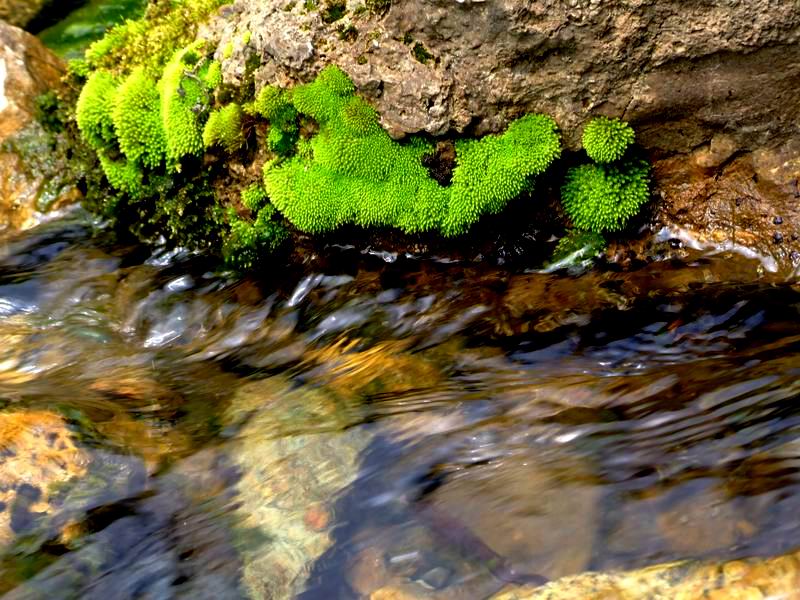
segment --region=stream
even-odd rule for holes
[[[741,256],[692,254],[621,270],[610,265],[576,275],[337,246],[306,258],[305,264],[271,269],[245,278],[222,272],[203,254],[122,244],[78,210],[0,242],[0,592],[9,598],[488,598],[505,586],[549,580],[590,570],[632,569],[688,557],[715,560],[783,554],[797,546],[800,503],[800,318],[800,288],[759,276],[758,264]]]

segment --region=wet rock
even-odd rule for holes
[[[29,228],[39,222],[42,212],[77,200],[80,196],[70,169],[66,168],[66,155],[55,153],[53,134],[47,131],[37,119],[37,98],[44,93],[58,89],[65,65],[34,37],[24,31],[0,21],[0,231]]]
[[[72,434],[62,417],[49,411],[0,412],[0,497],[0,505],[4,508],[0,513],[0,546],[5,546],[18,535],[29,533],[33,530],[37,522],[56,510],[51,503],[51,490],[54,486],[84,476],[90,456],[75,445]]]
[[[491,600],[564,600],[578,598],[589,600],[691,600],[702,598],[717,600],[730,599],[765,600],[769,598],[797,598],[797,592],[800,588],[800,554],[795,553],[775,558],[742,560],[719,563],[680,562],[656,566],[636,571],[613,573],[590,573],[561,579],[539,589],[527,588],[509,589],[493,596]]]
[[[19,27],[24,27],[34,19],[46,5],[50,4],[50,0],[0,0],[0,20],[6,21],[12,25]]]
[[[506,559],[517,574],[538,574],[551,579],[580,572],[588,566],[599,516],[597,504],[599,492],[589,479],[590,471],[583,462],[567,454],[561,454],[557,462],[543,463],[540,455],[522,453],[461,471],[448,478],[428,499],[438,512],[454,517],[472,530],[490,549]]]
[[[241,388],[232,401],[228,417],[232,423],[243,423],[229,446],[231,458],[242,474],[238,487],[239,513],[245,526],[259,532],[263,541],[243,550],[243,581],[252,598],[292,598],[303,590],[312,565],[332,544],[329,524],[335,517],[331,512],[336,497],[357,475],[359,454],[369,441],[369,434],[357,428],[344,429],[349,413],[324,394],[306,388],[294,389],[286,379],[276,377],[248,383]]]

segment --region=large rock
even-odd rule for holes
[[[796,132],[800,106],[796,100],[796,82],[800,74],[800,12],[793,0],[759,0],[733,3],[716,0],[695,6],[681,2],[557,0],[521,4],[513,0],[486,2],[456,2],[441,0],[395,0],[384,15],[358,9],[359,2],[349,2],[345,17],[331,22],[333,1],[319,2],[311,9],[303,2],[237,0],[211,28],[219,38],[226,80],[240,81],[246,71],[246,58],[254,53],[261,61],[256,80],[307,79],[321,66],[333,61],[349,73],[361,92],[377,105],[385,125],[395,136],[423,131],[437,135],[454,130],[496,131],[522,112],[542,111],[555,116],[570,147],[577,147],[581,124],[594,113],[622,116],[635,124],[645,147],[683,152],[711,139],[716,132],[729,132],[740,146],[785,140]]]
[[[349,0],[340,19],[337,10],[345,0],[305,2],[235,0],[202,33],[217,43],[226,82],[241,83],[255,69],[256,86],[309,80],[324,64],[336,63],[352,77],[360,93],[375,105],[387,130],[396,137],[422,132],[435,135],[478,134],[500,131],[513,118],[528,112],[546,112],[558,120],[568,149],[578,150],[583,123],[598,114],[622,117],[634,125],[639,140],[656,164],[656,196],[662,199],[655,216],[657,228],[696,246],[728,249],[762,257],[766,270],[791,273],[800,263],[800,217],[797,213],[800,149],[795,141],[800,125],[797,83],[800,79],[800,13],[794,0],[710,1],[694,5],[683,2],[558,0],[522,3],[512,0],[475,1],[403,0],[366,2]]]
[[[39,222],[42,211],[75,199],[79,196],[63,153],[56,151],[57,144],[53,133],[47,131],[37,119],[37,98],[44,93],[58,88],[64,71],[63,63],[30,34],[0,21],[0,232],[27,228]]]

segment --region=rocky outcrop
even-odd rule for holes
[[[440,136],[501,131],[511,119],[529,111],[551,114],[561,126],[566,148],[578,150],[583,123],[599,114],[622,117],[634,125],[639,143],[647,150],[656,167],[656,196],[662,200],[655,212],[655,230],[665,228],[667,239],[683,235],[683,243],[743,251],[763,257],[767,270],[794,272],[800,256],[800,222],[796,215],[800,152],[795,140],[800,129],[800,106],[796,84],[800,79],[800,13],[794,0],[712,1],[694,5],[683,2],[556,0],[532,3],[429,0],[360,1],[326,0],[300,2],[236,0],[205,28],[203,35],[217,43],[226,82],[242,83],[253,73],[257,85],[309,80],[325,64],[336,63],[349,74],[362,94],[379,109],[384,127],[396,138],[420,132]]]
[[[58,89],[64,70],[63,63],[30,34],[0,21],[0,232],[28,228],[39,222],[44,211],[75,200],[80,197],[68,162],[66,144],[59,144],[54,133],[47,130],[38,119],[37,99],[44,93]]]

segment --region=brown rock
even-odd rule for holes
[[[78,200],[81,194],[67,176],[68,171],[63,163],[65,159],[54,156],[52,136],[36,120],[36,100],[41,94],[58,88],[64,71],[64,64],[34,37],[23,31],[0,21],[0,231],[23,229],[33,226],[41,219],[41,211]]]
[[[535,573],[551,579],[582,571],[588,566],[595,534],[597,511],[598,490],[589,480],[589,469],[573,456],[560,456],[552,468],[541,461],[541,456],[527,454],[507,458],[494,464],[467,469],[454,475],[432,493],[430,499],[437,511],[461,522],[494,552],[505,558],[517,573]]]
[[[49,502],[50,488],[55,484],[64,482],[84,474],[89,458],[84,452],[75,446],[71,433],[62,418],[55,413],[44,411],[0,413],[0,496],[0,501],[7,508],[0,513],[0,546],[7,544],[17,535],[26,531],[39,516],[53,512]]]

